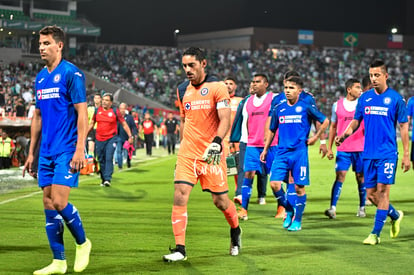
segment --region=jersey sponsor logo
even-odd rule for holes
[[[72,178],[72,175],[68,175],[63,178],[68,179]]]
[[[41,78],[38,82],[39,84],[43,82],[44,78]]]
[[[286,115],[288,116],[283,116],[279,117],[279,123],[283,124],[290,123],[301,123],[302,121],[302,115]]]
[[[203,88],[202,90],[201,88],[200,94],[203,96],[207,95],[209,92],[208,88]]]
[[[60,88],[58,87],[53,88],[43,89],[37,90],[37,96],[38,100],[43,100],[47,99],[60,98],[60,92],[59,94]]]
[[[303,110],[302,106],[297,106],[295,109],[296,112],[299,113]]]
[[[372,100],[372,98],[369,98],[364,101],[367,102],[368,102]]]
[[[366,106],[364,110],[366,115],[375,115],[388,116],[388,107],[376,106]]]
[[[383,102],[385,105],[389,105],[391,102],[391,98],[389,97],[385,97],[383,101]]]
[[[250,115],[254,116],[258,116],[256,115],[263,116],[264,114],[265,113],[261,111],[259,112],[251,112],[253,113]]]
[[[58,83],[60,81],[61,77],[61,75],[60,74],[56,74],[53,79],[54,84],[55,83]]]
[[[82,74],[79,72],[75,72],[74,75],[76,75],[80,77],[82,77]]]
[[[284,108],[280,110],[280,113],[284,112],[286,109]]]
[[[204,100],[197,100],[189,102],[186,102],[184,105],[186,110],[198,110],[211,109],[210,100],[208,99]]]

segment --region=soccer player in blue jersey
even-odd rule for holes
[[[290,231],[297,231],[301,230],[302,216],[306,203],[307,197],[305,191],[305,186],[309,185],[309,173],[308,146],[315,143],[328,126],[329,122],[325,115],[320,112],[316,107],[303,100],[300,100],[299,94],[301,93],[303,85],[302,79],[296,76],[292,76],[284,81],[284,90],[287,100],[279,104],[274,108],[271,119],[270,127],[266,137],[264,149],[260,157],[261,161],[265,161],[271,143],[277,130],[279,130],[279,141],[276,154],[271,168],[270,185],[276,198],[278,199],[278,203],[284,206],[286,210],[286,218],[282,226]],[[295,206],[288,200],[284,200],[284,192],[281,185],[291,171],[296,190],[297,196]],[[309,137],[312,120],[322,123],[314,136]]]
[[[291,205],[295,205],[297,196],[296,195],[295,185],[292,178],[290,174],[286,180],[287,188],[286,193],[280,191],[280,195],[284,196],[280,198],[281,200],[285,199],[289,200]],[[278,105],[287,101],[286,94],[283,91],[273,98],[271,106],[265,126],[265,137],[268,135],[271,118],[274,109]],[[302,89],[299,95],[299,99],[304,101],[311,105],[316,105],[315,99],[312,94]],[[326,138],[322,132],[321,137],[319,151],[323,158],[327,154],[328,150],[326,144]],[[284,81],[291,77],[300,77],[300,74],[294,70],[290,70],[285,73],[284,77]],[[285,218],[285,209],[278,203],[278,209],[275,218]],[[316,121],[315,124],[317,130],[319,129],[320,123]],[[283,191],[283,187],[281,190]],[[277,132],[276,137],[277,139]]]
[[[51,264],[39,270],[35,270],[33,274],[64,274],[67,270],[63,238],[64,222],[69,229],[76,241],[76,256],[74,266],[74,272],[81,272],[88,266],[91,247],[91,242],[87,239],[80,216],[77,209],[68,200],[71,188],[78,186],[79,171],[83,167],[85,158],[85,143],[88,125],[85,80],[84,74],[75,66],[62,58],[62,51],[64,46],[65,34],[63,30],[56,26],[48,26],[40,29],[39,46],[41,58],[47,64],[37,75],[35,84],[36,98],[36,109],[32,120],[31,131],[31,143],[28,158],[23,169],[23,177],[26,169],[32,175],[35,146],[41,133],[40,153],[38,168],[38,182],[43,191],[43,203],[46,220],[46,231],[50,247],[53,253],[53,260]]]
[[[411,151],[411,157],[412,167],[414,170],[414,118],[413,120],[414,112],[414,96],[408,100],[407,106],[409,122],[410,120],[412,123],[412,134]]]
[[[365,139],[363,155],[365,184],[367,191],[367,196],[377,208],[373,230],[363,242],[364,244],[375,245],[380,243],[380,234],[385,223],[388,214],[391,219],[391,227],[390,236],[395,239],[400,231],[400,224],[403,217],[403,212],[394,208],[389,201],[390,187],[395,181],[395,176],[397,168],[398,152],[396,137],[396,123],[399,122],[403,149],[402,168],[404,172],[410,170],[409,149],[408,124],[407,111],[404,99],[399,93],[391,88],[387,84],[388,75],[386,64],[381,60],[376,60],[370,65],[369,73],[373,89],[369,90],[362,94],[358,102],[353,120],[343,134],[335,138],[335,143],[338,146],[348,137],[356,131],[359,126],[361,121],[364,120],[365,133]]]

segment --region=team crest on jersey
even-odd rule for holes
[[[58,83],[60,81],[61,77],[61,75],[60,74],[56,74],[54,77],[53,81],[54,83]]]
[[[203,88],[202,90],[201,88],[200,94],[203,96],[207,95],[209,92],[208,88]]]
[[[383,101],[383,102],[385,105],[389,105],[391,102],[391,98],[389,97],[385,97]]]
[[[191,104],[188,102],[184,104],[185,110],[190,110],[191,108]]]
[[[285,118],[286,117],[283,116],[279,117],[279,122],[280,124],[284,124],[285,122]]]
[[[295,109],[296,113],[299,113],[303,110],[302,106],[297,106]]]
[[[365,106],[365,114],[370,114],[371,112],[371,107],[367,106],[366,108]]]
[[[38,90],[37,92],[37,96],[38,100],[41,100],[42,98],[42,90]]]

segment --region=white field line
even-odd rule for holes
[[[35,195],[42,193],[42,191],[35,191],[37,192],[30,193],[26,195],[13,198],[4,201],[0,201],[0,205],[6,204],[12,202],[22,199],[34,196]],[[140,167],[155,164],[162,162],[166,160],[165,158],[161,158],[156,161],[148,163],[147,161],[145,164],[140,165]],[[146,160],[150,160],[152,159],[148,159]],[[139,161],[138,161],[136,162],[141,162]],[[80,182],[82,181],[81,179]],[[120,172],[122,172],[121,170]]]

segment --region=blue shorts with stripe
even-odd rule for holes
[[[274,156],[277,146],[272,146],[269,148],[265,163],[261,162],[260,158],[260,154],[262,153],[264,148],[263,147],[259,147],[247,146],[246,149],[244,163],[244,170],[245,172],[250,171],[258,171],[263,174],[268,174],[272,165],[273,159],[274,161]]]
[[[63,185],[71,187],[78,187],[79,172],[73,173],[71,171],[70,163],[73,156],[75,152],[64,152],[55,156],[47,157],[39,156],[38,177],[38,185],[42,188],[54,184]]]
[[[351,165],[352,165],[352,170],[357,173],[362,173],[363,171],[363,163],[362,152],[347,152],[337,151],[336,158],[336,168],[335,166],[336,171],[348,171]]]
[[[275,155],[275,160],[271,168],[270,181],[287,181],[290,171],[296,185],[310,185],[309,176],[309,170],[308,151],[306,147],[306,149],[292,150],[281,150],[279,149]]]
[[[376,187],[377,183],[386,184],[394,184],[397,167],[398,159],[396,158],[392,158],[388,159],[364,159],[363,164],[364,162],[364,183],[367,188],[372,188]]]

